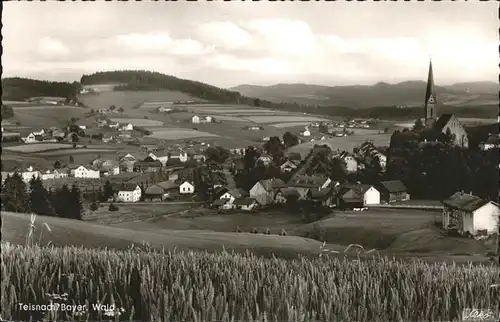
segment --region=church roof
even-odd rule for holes
[[[434,124],[434,128],[438,130],[442,130],[454,115],[452,114],[444,114],[439,117],[439,118]]]

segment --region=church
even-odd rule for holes
[[[454,144],[461,147],[468,148],[468,136],[466,131],[458,119],[454,114],[445,114],[439,115],[439,106],[436,93],[433,74],[432,62],[430,62],[425,96],[424,109],[424,120],[425,132],[443,133],[444,134],[448,133],[452,135]]]

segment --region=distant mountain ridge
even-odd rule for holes
[[[407,81],[394,84],[382,82],[372,85],[356,85],[332,86],[301,84],[279,84],[268,86],[249,85],[243,84],[229,89],[239,92],[243,95],[274,101],[295,102],[301,104],[310,104],[344,106],[352,108],[365,108],[377,106],[419,106],[423,104],[426,83],[422,81]],[[444,105],[465,106],[498,104],[499,84],[492,82],[470,82],[468,83],[458,83],[447,86],[435,86],[438,93],[438,101]]]

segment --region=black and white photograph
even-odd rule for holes
[[[1,188],[1,279],[0,321],[301,321],[460,321],[491,322],[500,320],[499,57],[499,1],[109,1],[2,1]]]

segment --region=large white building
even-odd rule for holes
[[[77,168],[71,170],[71,173],[73,177],[78,178],[100,178],[100,171],[96,169],[91,168],[93,167],[78,166]]]
[[[182,194],[190,194],[194,193],[195,188],[193,183],[189,182],[190,181],[186,181],[180,185],[179,188],[179,193]]]
[[[119,188],[115,195],[115,201],[120,202],[136,202],[140,201],[142,194],[141,188],[137,185],[124,185],[123,187]]]
[[[68,177],[68,174],[65,172],[59,169],[54,169],[56,170],[48,170],[41,174],[41,180],[45,180],[56,179],[64,178]]]
[[[195,117],[194,115],[191,119],[191,122],[195,124],[199,124],[200,123],[200,119],[199,117],[195,115]]]

